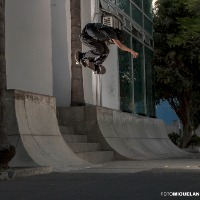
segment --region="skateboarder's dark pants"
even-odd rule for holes
[[[94,64],[97,65],[101,65],[105,60],[108,56],[109,52],[109,50],[107,46],[104,42],[98,40],[92,39],[94,38],[89,39],[83,38],[82,37],[80,38],[82,43],[90,48],[91,50],[83,54],[83,58],[81,59],[91,59],[93,60],[94,58]]]

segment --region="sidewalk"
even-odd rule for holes
[[[32,168],[13,168],[6,170],[4,170],[0,171],[0,181],[3,180],[8,180],[21,177],[24,177],[37,175],[50,173],[54,170],[53,169],[52,167],[34,167]]]
[[[200,173],[200,160],[195,153],[196,157],[189,159],[173,159],[159,160],[137,161],[118,161],[101,164],[102,166],[85,169],[59,173],[54,172],[49,174],[23,177],[17,176],[13,180],[5,181],[0,181],[0,200],[36,200],[40,199],[45,200],[64,200],[68,199],[73,200],[131,200],[146,200],[181,199],[195,200],[200,198],[200,181],[199,177]]]
[[[191,158],[164,159],[154,160],[131,161],[115,161],[102,164],[102,166],[79,170],[78,172],[81,173],[134,173],[155,169],[170,169],[191,170],[199,170],[200,173],[200,155],[199,153],[197,154],[193,154],[195,155]]]
[[[93,167],[77,170],[67,171],[70,173],[75,173],[73,172],[80,173],[134,173],[155,169],[170,169],[199,170],[200,172],[200,153],[194,153],[192,157],[190,158],[164,159],[154,160],[130,161],[116,161],[104,163],[94,164]],[[0,173],[0,180],[7,180],[22,177],[37,175],[43,174],[47,174],[53,172],[58,172],[60,171],[56,171],[51,167],[37,167],[33,168],[12,168],[8,170],[2,171]]]

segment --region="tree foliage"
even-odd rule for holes
[[[168,101],[180,119],[183,125],[183,136],[180,145],[181,147],[185,147],[191,138],[192,134],[193,122],[198,122],[195,117],[200,109],[200,35],[200,0],[158,0],[155,7],[154,18],[154,27],[155,55],[154,59],[155,71],[155,78],[156,96],[157,100],[168,100]]]

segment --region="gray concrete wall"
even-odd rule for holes
[[[118,51],[117,47],[113,44],[109,46],[110,52],[110,53],[107,59],[104,63],[104,67],[105,66],[107,71],[105,75],[102,76],[101,84],[102,84],[101,102],[102,102],[101,106],[117,110],[120,110],[120,97],[119,90],[120,92],[119,74],[118,55]]]
[[[99,76],[95,75],[88,69],[83,69],[84,91],[85,98],[85,102],[88,104],[97,105],[110,108],[119,110],[120,103],[119,100],[119,80],[118,57],[118,51],[116,46],[115,45],[111,45],[109,46],[110,52],[110,54],[106,61],[102,64],[106,67],[107,71],[105,75]],[[101,22],[100,18],[101,19],[99,7],[99,1],[97,0],[84,0],[86,1],[81,1],[81,23],[82,29],[87,23],[94,22]],[[83,51],[86,51],[90,49],[83,45],[82,47]]]
[[[6,36],[6,51],[7,85],[7,89],[16,89],[39,93],[49,95],[53,95],[52,55],[51,25],[51,13],[50,0],[40,1],[42,0],[6,0],[6,30],[5,28]]]
[[[29,0],[6,0],[6,51],[7,73],[7,88],[20,90],[55,96],[57,101],[57,106],[70,106],[71,100],[71,58],[71,31],[70,0],[48,0],[44,1],[38,0],[33,1]],[[98,105],[119,110],[119,85],[118,62],[118,57],[117,48],[111,44],[110,49],[110,55],[104,64],[107,69],[107,73],[101,77],[95,75],[88,69],[83,69],[84,94],[86,104]],[[98,6],[99,0],[87,0],[81,2],[81,24],[82,28],[89,22],[99,22],[100,18]],[[89,49],[83,45],[83,52]]]
[[[70,5],[70,1],[68,0],[51,0],[51,7],[52,29],[52,53],[53,75],[53,95],[54,97],[55,95],[56,99],[57,106],[70,106],[71,100],[71,24]]]

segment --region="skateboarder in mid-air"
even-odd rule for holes
[[[80,37],[81,42],[90,48],[92,49],[88,52],[82,53],[78,51],[77,50],[75,57],[77,64],[79,63],[84,66],[90,68],[98,74],[103,74],[106,72],[105,67],[101,65],[106,59],[108,57],[109,51],[107,45],[110,41],[113,43],[122,50],[125,51],[129,52],[133,55],[134,59],[138,57],[138,53],[131,49],[127,47],[123,44],[125,37],[124,31],[119,29],[104,25],[100,23],[88,23],[81,32]]]

